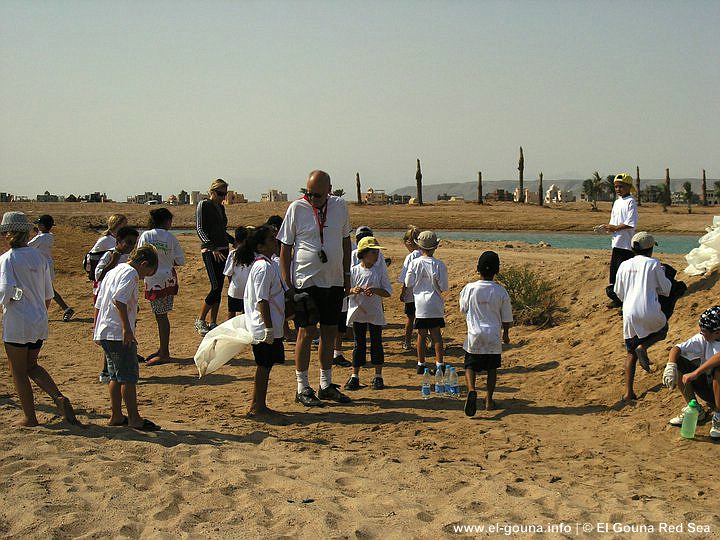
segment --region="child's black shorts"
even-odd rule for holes
[[[420,318],[416,317],[414,323],[414,329],[421,329],[444,328],[445,324],[444,318]]]
[[[714,406],[715,400],[711,378],[714,372],[717,368],[713,370],[702,374],[696,379],[690,383],[695,394],[696,394],[705,401]],[[677,367],[680,374],[682,375],[690,373],[699,367],[699,362],[697,361],[693,362],[681,356],[677,361]]]
[[[43,344],[43,340],[41,339],[34,342],[23,343],[5,342],[4,343],[11,346],[19,348],[26,348],[30,350],[37,350],[41,348]]]
[[[244,313],[244,300],[235,298],[228,295],[228,311],[238,313]]]
[[[498,369],[501,365],[501,354],[477,354],[466,352],[465,354],[464,367],[467,369],[471,369],[476,372],[482,371],[486,371],[490,369]]]
[[[415,313],[416,311],[414,302],[407,302],[409,303],[405,303],[404,310],[405,315],[409,317],[415,317]]]
[[[627,352],[634,352],[637,347],[642,344],[651,343],[655,343],[666,338],[668,331],[668,326],[667,324],[658,331],[651,334],[643,338],[640,338],[636,336],[631,338],[625,339],[625,344]]]
[[[263,343],[253,344],[252,348],[256,364],[259,366],[270,368],[275,364],[284,364],[284,353],[283,338],[275,338],[272,344]]]

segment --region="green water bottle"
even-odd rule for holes
[[[691,439],[694,438],[696,430],[699,413],[697,401],[692,399],[684,410],[683,419],[680,433],[683,438]]]

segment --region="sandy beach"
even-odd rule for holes
[[[598,537],[597,523],[610,523],[609,538],[651,537],[642,530],[613,531],[613,523],[659,531],[661,524],[706,526],[692,538],[716,538],[720,529],[717,496],[720,473],[714,465],[720,448],[708,438],[709,425],[699,426],[696,440],[686,441],[666,422],[684,406],[680,393],[663,388],[660,378],[671,346],[697,333],[697,318],[704,309],[718,302],[718,272],[698,277],[681,276],[690,289],[678,302],[667,339],[650,349],[653,373],[637,372],[636,391],[641,398],[633,405],[621,406],[623,367],[622,319],[617,309],[607,309],[605,291],[610,255],[608,250],[565,250],[520,244],[444,240],[436,254],[449,267],[450,289],[446,296],[445,360],[462,370],[465,321],[457,306],[461,287],[475,278],[476,257],[486,248],[499,252],[503,267],[526,264],[555,284],[560,306],[554,327],[513,327],[498,376],[497,410],[466,418],[461,400],[421,399],[414,354],[401,350],[403,314],[398,285],[385,304],[385,391],[370,389],[369,369],[360,375],[366,387],[351,394],[354,403],[308,410],[295,403],[294,343],[286,343],[286,363],[272,370],[267,404],[283,414],[269,423],[245,419],[255,369],[250,350],[210,376],[199,379],[192,359],[200,339],[192,326],[208,284],[195,235],[179,237],[189,262],[179,269],[180,291],[171,314],[173,363],[150,367],[141,365],[140,412],[164,428],[154,434],[106,425],[110,408],[106,388],[98,382],[102,351],[91,340],[91,286],[81,269],[82,259],[110,212],[125,212],[133,225],[144,226],[149,208],[140,205],[0,204],[0,211],[23,210],[33,216],[48,212],[55,217],[56,288],[77,313],[67,324],[56,304],[50,307],[50,335],[39,358],[74,405],[82,427],[63,424],[48,398],[35,389],[40,428],[10,428],[20,413],[5,359],[0,370],[0,537],[18,537],[412,538],[502,536],[503,532],[456,532],[457,525],[570,525],[552,537]],[[395,283],[405,251],[400,237],[381,232],[413,223],[424,228],[586,231],[609,218],[610,203],[601,203],[597,213],[581,202],[553,208],[496,203],[492,205],[432,205],[421,208],[350,206],[352,224],[375,227],[393,262],[389,273]],[[671,207],[641,206],[639,229],[702,236],[716,209]],[[271,214],[283,214],[286,204],[253,204],[228,207],[230,225],[255,224]],[[157,345],[156,323],[146,301],[141,301],[137,332],[140,354],[152,353]],[[193,207],[177,207],[174,227],[194,227]],[[314,350],[310,373],[311,384],[318,388],[319,368]],[[686,266],[682,254],[661,257],[679,270]],[[334,382],[345,383],[351,368],[334,368]],[[347,358],[353,343],[345,341]]]

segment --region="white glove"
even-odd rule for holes
[[[271,344],[274,342],[274,330],[271,328],[266,328],[264,331],[264,335],[262,341],[261,340],[262,343]]]
[[[668,362],[670,363],[667,363],[663,373],[663,383],[666,388],[671,389],[675,388],[677,384],[678,377],[678,373],[677,364]]]

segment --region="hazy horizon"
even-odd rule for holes
[[[603,175],[640,168],[641,178],[662,179],[668,167],[672,178],[720,177],[720,75],[717,31],[720,21],[720,1],[612,1],[401,1],[393,2],[301,1],[146,1],[3,1],[0,5],[0,112],[4,120],[0,133],[0,190],[31,197],[44,192],[77,195],[100,191],[117,200],[148,191],[167,194],[204,189],[218,176],[252,200],[271,187],[295,196],[311,169],[321,168],[331,173],[334,187],[355,193],[355,172],[360,172],[362,185],[391,191],[414,183],[416,157],[422,159],[424,184],[474,181],[480,169],[485,181],[516,179],[519,145],[525,150],[525,182],[534,182],[542,170],[546,181],[589,178],[596,169]]]

